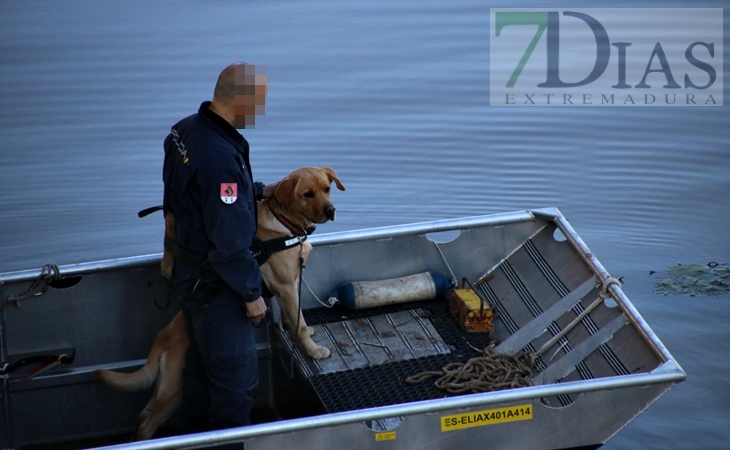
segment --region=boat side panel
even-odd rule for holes
[[[533,255],[524,248],[514,254],[510,261],[515,277],[524,282],[524,287],[533,298],[538,311],[546,311],[561,295],[561,291],[555,288],[556,284],[567,293],[575,285],[576,280],[592,278],[592,274],[581,259],[573,252],[565,252],[565,243],[557,243],[549,236],[547,243],[538,241],[538,235],[535,240],[535,248],[541,254],[550,254],[550,269],[554,266],[551,283],[543,272],[535,267]],[[601,304],[567,334],[565,338],[556,344],[546,352],[543,361],[548,365],[559,360],[575,347],[621,314],[621,310],[608,308]],[[554,335],[569,326],[579,313],[590,306],[599,296],[601,288],[595,288],[579,302],[554,321],[550,329],[532,341],[533,349],[539,349],[551,339]],[[610,376],[618,374],[598,351],[587,356],[581,372],[567,378],[567,380],[576,380]],[[547,234],[551,230],[547,230],[540,235]]]
[[[15,448],[28,445],[53,442],[60,447],[62,442],[68,442],[93,436],[119,436],[121,443],[131,438],[137,416],[148,402],[151,390],[133,393],[119,392],[94,381],[80,382],[69,378],[70,384],[60,384],[50,387],[29,389],[11,394],[13,427],[15,432]]]
[[[11,374],[3,394],[9,405],[8,424],[13,436],[3,435],[3,449],[45,441],[74,439],[86,436],[132,432],[137,416],[149,399],[151,389],[138,393],[118,392],[100,383],[92,371],[100,368],[133,371],[145,360],[157,334],[181,308],[174,303],[162,311],[154,305],[154,296],[160,276],[158,264],[146,264],[138,267],[125,267],[81,275],[75,284],[67,279],[65,284],[74,285],[62,289],[52,287],[42,295],[25,300],[19,307],[7,303],[4,309],[4,323],[5,349],[10,357],[34,353],[58,353],[61,349],[74,348],[74,361],[17,385],[11,384],[42,365],[37,363],[22,367]],[[257,405],[269,403],[273,390],[267,361],[260,363],[260,385],[256,393]],[[263,327],[257,331],[259,359],[270,359],[267,330]],[[7,282],[3,287],[4,298],[24,292],[31,282]],[[43,417],[42,427],[37,421]]]
[[[329,448],[346,448],[350,450],[361,450],[384,449],[391,450],[475,448],[541,450],[599,445],[604,443],[634,417],[672,386],[663,384],[617,390],[589,392],[577,395],[573,403],[563,408],[546,407],[537,399],[518,402],[487,405],[471,408],[405,416],[400,424],[389,433],[372,431],[363,423],[354,423],[322,428],[314,428],[288,433],[278,433],[252,438],[244,441],[247,450],[277,450],[283,448],[296,448],[302,450]],[[493,419],[484,419],[484,413],[506,407],[530,405],[533,419],[499,423]],[[451,431],[442,431],[442,417],[454,416],[463,423],[472,426]]]
[[[590,356],[587,362],[595,370],[597,377],[625,373],[649,372],[659,366],[662,362],[655,352],[634,326],[627,326],[618,331],[606,345],[615,355],[620,364],[608,365],[604,348]],[[555,276],[571,291],[578,282],[577,279],[591,272],[578,252],[568,241],[558,242],[553,238],[553,224],[533,239],[534,244],[549,265],[555,269]],[[589,316],[597,328],[601,328],[622,312],[619,307],[614,308],[608,307],[604,304],[595,309]],[[579,342],[595,331],[588,328],[584,322],[576,328],[576,332],[581,336],[568,335],[570,342]],[[586,296],[580,305],[585,308],[596,299],[597,291]],[[565,325],[576,316],[567,314],[559,323],[561,327]],[[619,373],[616,368],[621,366],[627,371]]]
[[[593,274],[583,258],[568,241],[559,241],[554,238],[555,225],[551,224],[527,242],[496,269],[484,288],[493,292],[502,310],[498,316],[496,329],[498,338],[503,339],[541,314],[583,282],[592,278]],[[633,373],[639,371],[649,372],[661,364],[655,353],[642,339],[633,327],[624,327],[614,334],[615,339],[586,355],[574,372],[565,377],[561,381],[573,381]],[[602,302],[563,338],[549,349],[537,363],[538,372],[559,361],[580,344],[623,313],[620,308],[609,308]],[[599,286],[589,293],[579,302],[550,324],[543,334],[532,340],[531,350],[536,351],[564,329],[583,311],[598,299],[601,290]],[[563,398],[563,403],[570,401]]]
[[[44,294],[26,299],[18,306],[6,303],[4,328],[6,351],[10,358],[32,353],[52,354],[71,347],[75,352],[73,362],[9,388],[6,393],[10,408],[9,417],[13,432],[12,442],[5,443],[8,447],[47,440],[102,433],[109,434],[131,431],[137,416],[148,400],[149,391],[136,394],[122,394],[100,384],[92,373],[95,368],[133,360],[144,360],[158,330],[165,326],[176,311],[173,307],[161,312],[153,304],[155,286],[159,278],[159,269],[156,263],[67,277],[55,285],[68,287],[50,287]],[[3,290],[4,299],[24,292],[31,282],[7,282]],[[10,384],[42,364],[35,363],[21,368],[11,374]],[[37,422],[43,417],[43,425]]]
[[[74,286],[63,289],[50,288],[45,294],[25,300],[20,307],[10,306],[5,307],[5,328],[8,355],[12,355],[49,350],[53,347],[73,347],[76,351],[74,367],[145,358],[158,330],[164,327],[178,310],[174,305],[163,312],[154,306],[154,293],[160,277],[158,266],[144,266],[136,268],[86,274]],[[7,286],[10,292],[15,286]]]
[[[538,221],[526,221],[494,226],[482,226],[466,229],[453,241],[436,245],[425,234],[418,234],[317,245],[310,255],[303,275],[312,293],[306,286],[302,288],[302,305],[304,309],[320,306],[314,295],[325,302],[330,293],[344,282],[381,280],[404,276],[435,269],[450,278],[452,270],[459,282],[466,276],[474,283],[489,269],[505,258],[546,223]]]

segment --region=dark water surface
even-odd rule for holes
[[[666,395],[607,444],[605,449],[730,449],[730,296],[704,297],[654,295],[652,286],[666,268],[677,263],[730,263],[730,114],[727,108],[489,108],[489,8],[506,6],[486,2],[409,0],[395,3],[300,1],[256,2],[212,1],[55,2],[47,1],[4,2],[0,19],[0,272],[41,267],[46,262],[64,264],[161,252],[162,216],[138,219],[135,212],[161,202],[162,142],[172,124],[210,98],[218,72],[237,59],[265,65],[270,85],[266,116],[244,134],[251,144],[255,179],[272,183],[300,165],[329,165],[336,170],[348,191],[332,195],[338,207],[337,221],[319,228],[326,232],[553,206],[557,205],[613,276],[623,276],[625,291],[690,377]],[[664,2],[661,7],[724,7],[723,1],[702,3]],[[653,4],[580,2],[580,7],[660,6]],[[539,2],[518,2],[513,7],[552,7]],[[725,62],[728,58],[728,20],[725,16]]]

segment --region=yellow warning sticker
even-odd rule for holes
[[[523,404],[523,405],[479,411],[465,413],[446,416],[441,416],[441,431],[443,432],[481,426],[517,421],[528,420],[532,419],[532,404]]]
[[[381,441],[392,440],[396,439],[396,432],[394,431],[388,431],[390,432],[386,432],[376,433],[375,438],[376,441]]]

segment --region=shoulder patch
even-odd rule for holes
[[[221,183],[220,190],[220,197],[223,202],[227,204],[233,204],[237,199],[237,182],[231,183]]]

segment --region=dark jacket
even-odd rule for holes
[[[206,256],[212,268],[228,286],[249,302],[256,300],[261,294],[261,271],[249,248],[257,228],[253,181],[250,167],[248,142],[226,121],[208,109],[211,102],[204,102],[197,113],[183,119],[173,126],[164,143],[165,159],[163,170],[163,180],[165,184],[164,209],[175,214],[177,229],[177,244],[194,253]],[[172,281],[176,291],[184,294],[192,292],[193,287],[202,274],[201,269],[176,258]]]

